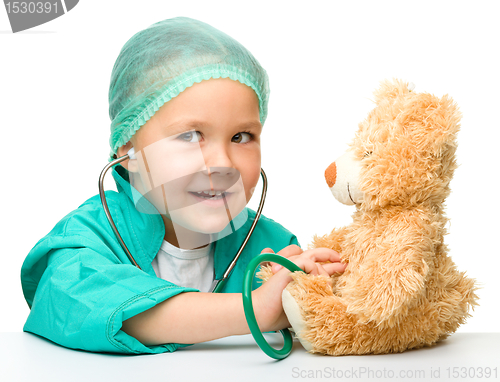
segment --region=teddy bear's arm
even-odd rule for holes
[[[353,270],[358,276],[347,278],[343,290],[343,295],[347,304],[347,312],[357,314],[360,319],[379,323],[388,320],[395,323],[399,316],[406,313],[408,308],[416,301],[419,294],[425,291],[425,280],[429,270],[428,262],[433,256],[433,242],[422,231],[422,227],[415,223],[410,223],[404,218],[399,223],[391,222],[390,226],[377,240],[377,245],[372,248],[358,268]]]
[[[322,236],[314,235],[312,242],[308,247],[309,249],[314,248],[324,247],[332,249],[342,254],[342,248],[345,236],[348,231],[347,227],[338,228],[334,229],[328,234]]]

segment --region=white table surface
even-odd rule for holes
[[[280,361],[269,358],[256,344],[251,335],[235,336],[194,345],[174,352],[156,355],[136,355],[132,356],[92,353],[67,349],[30,333],[12,332],[0,334],[1,351],[0,356],[0,382],[39,381],[83,381],[87,382],[106,381],[273,381],[323,380],[344,381],[500,381],[500,333],[457,333],[435,346],[396,354],[334,357],[308,354],[296,339],[290,357]],[[282,346],[281,334],[266,334],[269,343],[277,349]],[[491,370],[490,378],[486,377],[487,368]]]

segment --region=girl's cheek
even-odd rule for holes
[[[242,173],[246,196],[247,201],[249,201],[256,189],[256,187],[260,177],[260,161],[250,168],[247,168],[245,175]]]

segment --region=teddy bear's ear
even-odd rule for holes
[[[399,97],[410,93],[413,89],[414,85],[395,78],[393,78],[392,81],[387,79],[380,82],[380,86],[374,93],[375,102],[378,106],[383,100],[393,100]]]
[[[435,111],[435,117],[433,118],[435,123],[433,131],[434,138],[433,145],[435,152],[438,156],[442,156],[449,146],[456,146],[456,136],[460,128],[460,123],[462,115],[457,105],[451,97],[446,94],[440,99],[439,104],[440,107]]]
[[[404,111],[398,115],[398,121],[407,132],[412,136],[415,143],[420,145],[421,149],[429,150],[433,155],[440,156],[443,154],[443,150],[451,146],[455,146],[455,139],[460,126],[461,113],[452,98],[445,94],[442,98],[426,93],[417,93],[407,100],[405,104]]]

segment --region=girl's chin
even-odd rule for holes
[[[196,232],[202,234],[215,234],[221,232],[230,222],[227,213],[223,215],[219,214],[216,216],[182,216],[182,218],[178,216],[171,216],[171,218],[175,223],[192,232]]]

